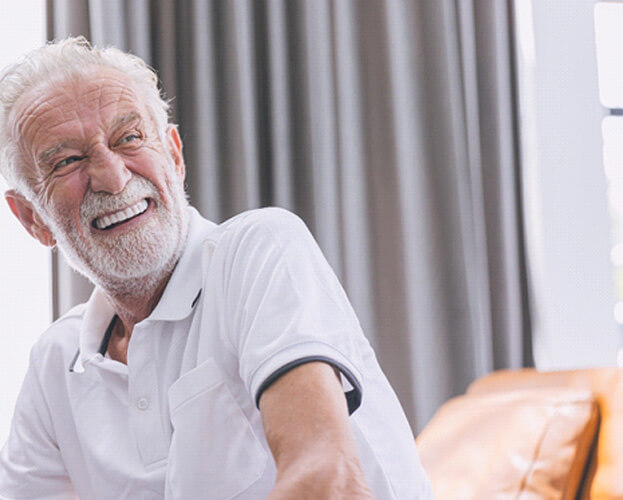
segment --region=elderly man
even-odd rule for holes
[[[69,263],[97,285],[89,301],[70,310],[47,330],[32,349],[30,364],[17,404],[9,438],[0,455],[0,496],[15,499],[191,499],[431,499],[430,485],[420,465],[409,426],[344,293],[305,225],[293,214],[278,208],[251,210],[218,225],[208,221],[187,205],[184,189],[185,166],[178,129],[167,121],[167,105],[158,92],[156,75],[139,59],[112,48],[94,49],[83,39],[68,39],[37,50],[4,71],[0,81],[0,147],[2,172],[12,187],[5,195],[11,210],[33,237],[48,247],[58,245]]]

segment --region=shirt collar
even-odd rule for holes
[[[182,254],[157,305],[150,315],[142,322],[151,321],[173,321],[180,320],[188,316],[194,307],[201,291],[202,277],[202,244],[212,229],[218,226],[214,223],[202,218],[195,208],[188,207],[190,222],[187,240]],[[84,371],[84,366],[94,359],[102,356],[99,351],[103,336],[115,313],[113,308],[104,292],[100,287],[96,287],[88,300],[79,335],[79,352],[73,366],[72,371],[80,372]]]
[[[201,291],[202,279],[202,244],[212,229],[217,228],[216,224],[202,218],[194,208],[189,207],[190,215],[190,224],[187,242],[184,250],[157,305],[149,317],[143,321],[154,320],[165,320],[169,321],[180,320],[189,315],[196,303],[195,299]]]

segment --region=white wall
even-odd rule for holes
[[[535,355],[538,369],[557,369],[616,364],[617,351],[621,343],[613,313],[615,303],[613,270],[610,260],[610,220],[607,204],[607,188],[602,159],[601,121],[606,112],[599,102],[593,15],[594,0],[517,0],[517,9],[532,10],[532,41],[523,39],[521,79],[523,167],[530,264],[535,294]],[[519,24],[530,21],[519,14]],[[531,30],[524,26],[523,37]]]
[[[51,321],[50,281],[50,253],[29,236],[10,212],[3,196],[0,200],[0,431],[0,447],[6,440],[16,398],[27,366],[30,347]],[[44,0],[0,0],[0,68],[10,63],[21,53],[41,45],[45,39]],[[0,193],[4,193],[8,187],[0,176]]]

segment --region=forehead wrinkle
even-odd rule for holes
[[[55,109],[68,104],[72,101],[79,106],[84,104],[90,109],[94,108],[89,102],[94,96],[101,106],[121,101],[123,97],[127,97],[130,102],[134,102],[138,99],[133,89],[131,81],[123,81],[125,75],[120,74],[102,76],[103,83],[93,86],[83,87],[90,82],[84,79],[55,82],[49,86],[37,87],[31,90],[36,93],[33,100],[24,108],[24,112],[18,117],[14,117],[13,122],[23,124],[35,115],[44,114],[47,108]],[[105,98],[112,93],[114,95],[110,102]],[[13,109],[17,110],[18,106]],[[108,90],[113,92],[105,92]]]
[[[13,118],[13,130],[16,138],[25,146],[24,140],[29,143],[33,160],[37,160],[37,146],[49,146],[38,156],[45,159],[57,151],[61,141],[55,144],[53,140],[59,129],[66,125],[75,126],[74,133],[76,132],[84,138],[86,133],[90,130],[93,122],[84,117],[93,112],[97,117],[92,116],[102,126],[118,126],[136,119],[144,119],[144,110],[140,103],[141,99],[136,93],[132,84],[123,78],[110,77],[90,86],[88,81],[68,82],[59,86],[54,85],[43,90],[38,90],[32,101],[20,109],[20,105],[13,108],[16,113]],[[56,140],[63,141],[62,129]],[[118,105],[121,109],[109,109]]]
[[[54,118],[48,114],[57,112],[67,101],[69,96],[66,94],[55,94],[45,93],[37,97],[22,110],[21,114],[17,115],[20,106],[14,107],[13,129],[14,137],[19,137],[33,139],[39,135],[41,129],[46,126],[46,122]],[[70,118],[66,120],[62,120],[61,123],[68,121]],[[47,127],[49,130],[55,127]]]
[[[121,87],[115,82],[115,86],[101,85],[94,89],[91,89],[89,93],[93,93],[97,92],[97,96],[93,96],[97,99],[98,105],[95,107],[100,115],[101,122],[108,126],[116,126],[141,117],[138,107],[137,98],[134,92],[129,88],[125,86]],[[102,114],[112,107],[114,108],[118,107],[122,108],[120,112],[115,114],[113,111],[110,115],[115,115],[114,118],[106,123]],[[128,103],[134,108],[124,113],[123,109]]]
[[[18,106],[14,107],[12,120],[13,124],[13,130],[14,136],[21,136],[25,135],[24,131],[33,126],[33,120],[36,124],[38,117],[44,115],[53,108],[47,99],[39,99],[28,105],[24,111],[19,115],[15,114]]]
[[[86,116],[91,113],[98,115],[96,120],[100,126],[108,127],[128,122],[140,117],[140,113],[136,110],[131,110],[125,113],[115,116],[112,120],[106,119],[103,115],[106,109],[119,103],[117,96],[113,99],[109,101],[103,101],[107,98],[103,93],[100,97],[99,93],[97,97],[101,105],[99,106],[89,106],[88,102],[77,106],[73,106],[69,113],[66,113],[61,120],[57,120],[51,119],[56,122],[49,126],[45,114],[45,112],[38,116],[34,111],[31,115],[35,115],[34,133],[37,134],[42,127],[46,127],[48,131],[53,133],[58,129],[72,122],[78,125],[81,129],[82,135],[86,134],[86,127],[89,121]]]
[[[129,101],[133,102],[135,97],[133,92],[125,85],[121,85],[115,81],[112,86],[103,84],[98,86],[98,88],[93,90],[98,90],[98,100],[99,110],[109,106],[121,103],[124,99],[124,96]]]

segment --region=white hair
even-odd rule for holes
[[[70,81],[89,74],[95,69],[103,67],[116,69],[128,76],[138,87],[156,127],[161,140],[165,137],[168,120],[169,105],[159,90],[157,74],[141,58],[112,47],[99,48],[91,45],[83,36],[68,38],[50,43],[23,56],[15,63],[5,68],[0,74],[0,172],[5,178],[10,186],[29,199],[34,201],[35,195],[33,188],[23,174],[20,155],[17,142],[18,138],[14,137],[9,127],[8,119],[15,104],[24,93],[43,84],[58,81]]]

